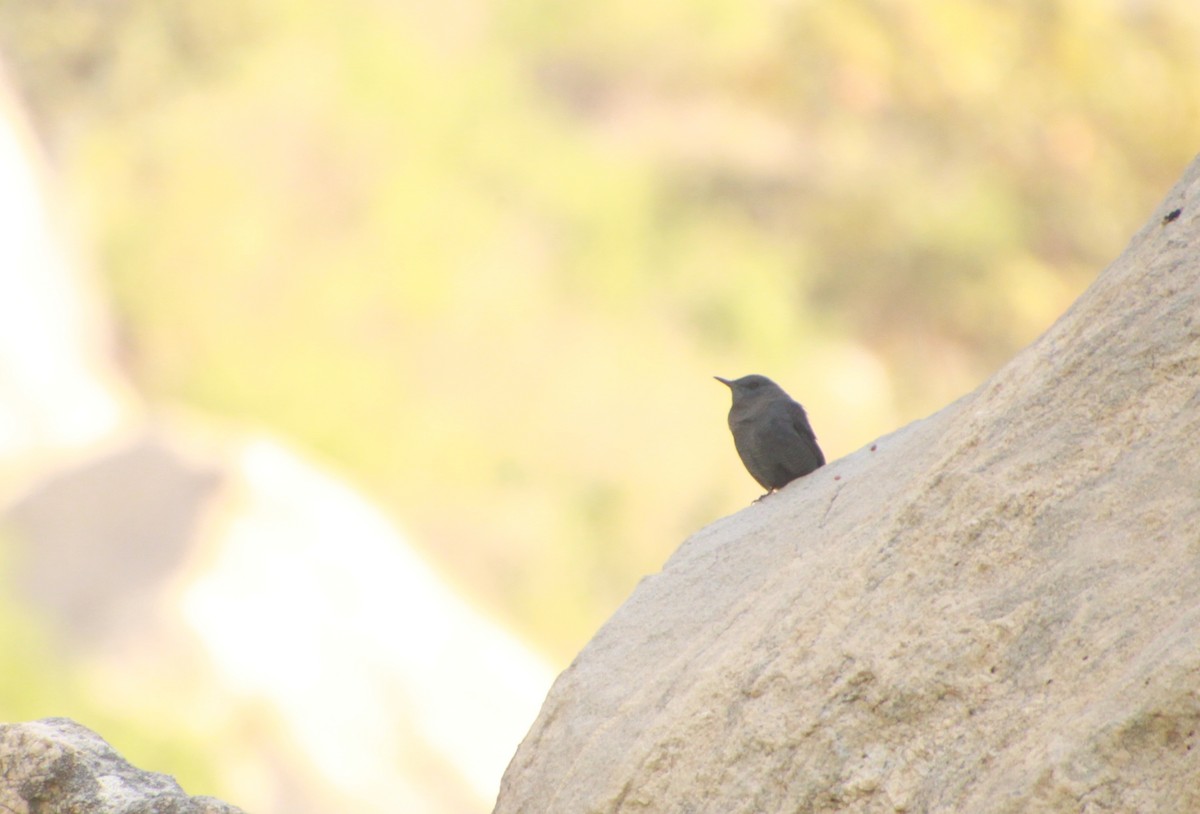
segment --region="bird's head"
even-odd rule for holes
[[[786,395],[782,389],[770,379],[762,375],[752,374],[734,380],[730,380],[717,376],[713,377],[731,389],[734,403],[744,400],[756,400],[762,398],[769,398]]]

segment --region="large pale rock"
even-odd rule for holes
[[[107,814],[239,814],[242,810],[211,797],[191,797],[169,776],[136,768],[127,762],[99,735],[69,719],[52,718],[20,724],[0,724],[0,810],[21,814],[61,812]]]
[[[689,539],[657,575],[647,578],[557,681],[505,775],[497,813],[595,812],[1200,812],[1200,292],[1200,164],[1194,164],[1127,250],[1047,333],[969,396],[813,474]]]

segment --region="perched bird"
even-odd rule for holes
[[[795,479],[808,474],[825,464],[825,459],[803,407],[766,376],[749,375],[735,380],[714,377],[732,390],[732,403],[728,420],[738,454],[752,477],[771,493]]]

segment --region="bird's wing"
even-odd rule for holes
[[[824,456],[817,443],[815,433],[809,422],[805,411],[799,403],[792,400],[789,404],[789,413],[793,427],[801,437],[807,440],[822,466],[825,462]]]
[[[814,441],[816,440],[815,433],[809,422],[805,411],[801,405],[795,401],[791,401],[788,406],[790,419],[795,430],[802,435]]]

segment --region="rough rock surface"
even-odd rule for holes
[[[242,810],[210,797],[189,797],[170,776],[134,768],[96,733],[66,718],[51,718],[25,723],[0,725],[0,810],[17,814],[47,814],[62,812],[85,814],[239,814]]]
[[[956,812],[1200,812],[1200,293],[1200,163],[1195,163],[1123,254],[1051,329],[972,394],[701,531],[640,586],[557,681],[504,778],[496,812]]]

